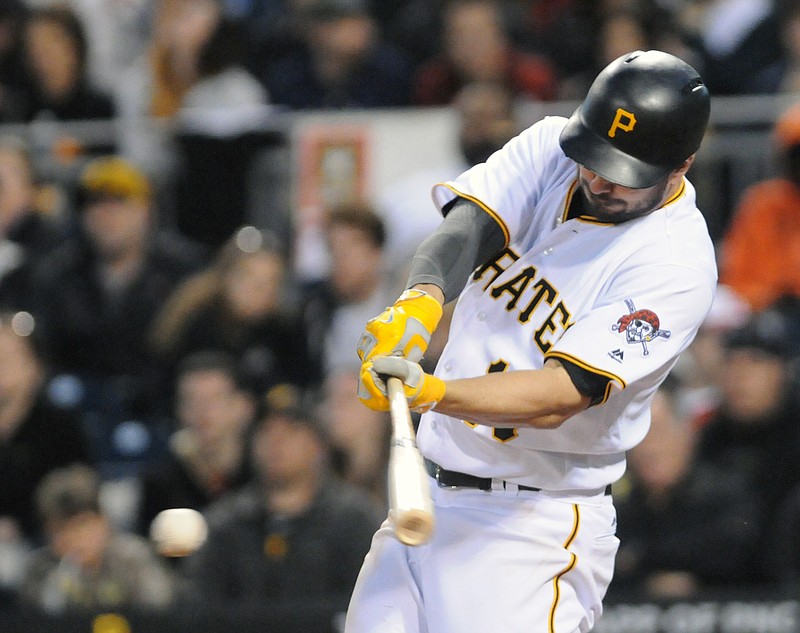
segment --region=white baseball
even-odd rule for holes
[[[204,543],[208,534],[207,524],[201,513],[191,508],[170,508],[159,513],[154,519],[150,527],[150,536],[159,554],[170,557],[182,557],[193,553]]]

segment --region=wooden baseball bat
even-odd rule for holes
[[[415,432],[402,382],[399,378],[390,377],[387,381],[392,431],[392,436],[388,468],[390,515],[397,539],[406,545],[415,546],[427,542],[433,532],[434,524],[433,506],[430,494],[429,479],[423,463],[423,459],[416,445]]]

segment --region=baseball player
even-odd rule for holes
[[[431,541],[419,547],[406,547],[394,538],[388,520],[376,534],[353,593],[346,624],[346,633],[511,633],[588,631],[595,625],[611,578],[618,544],[610,485],[625,471],[625,453],[648,433],[651,397],[694,336],[711,305],[716,285],[715,252],[686,174],[704,135],[710,111],[710,94],[696,71],[677,57],[658,51],[637,51],[615,60],[599,74],[571,118],[547,117],[528,128],[491,157],[454,180],[434,186],[434,200],[446,219],[421,245],[412,262],[408,288],[392,307],[368,323],[357,348],[362,360],[358,398],[371,409],[388,410],[385,378],[401,377],[411,409],[422,412],[417,440],[430,475],[437,524]],[[432,375],[418,365],[446,303],[456,299],[448,341]]]

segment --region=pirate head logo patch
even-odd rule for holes
[[[632,300],[628,299],[625,302],[629,310],[628,314],[621,316],[613,326],[612,330],[625,334],[627,344],[641,344],[644,356],[649,355],[648,343],[660,338],[669,338],[672,332],[660,328],[660,320],[656,313],[648,309],[636,309]]]

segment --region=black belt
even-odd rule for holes
[[[461,487],[474,488],[486,491],[492,490],[492,478],[485,477],[481,477],[459,472],[447,470],[437,464],[429,459],[425,459],[425,466],[429,475],[434,478],[441,487],[451,487],[456,488]],[[517,489],[521,491],[541,491],[541,488],[523,485],[517,485]],[[612,491],[610,483],[605,489],[604,495],[611,495]]]

